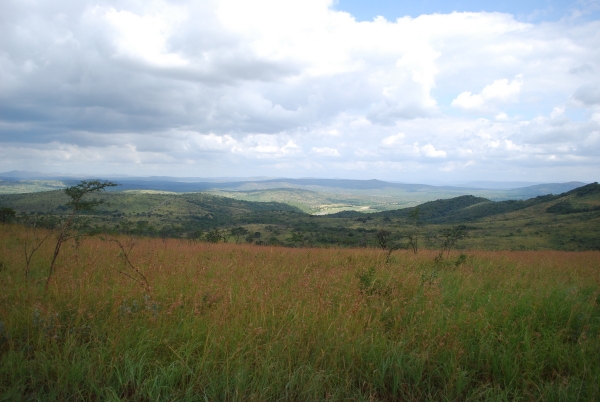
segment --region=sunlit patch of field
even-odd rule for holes
[[[0,180],[0,194],[17,194],[41,192],[62,189],[67,186],[64,182],[56,180],[32,180],[10,181],[6,181]]]
[[[377,190],[361,190],[330,188],[315,186],[307,186],[311,189],[299,188],[282,188],[228,191],[220,190],[211,190],[212,194],[248,201],[271,202],[280,202],[295,206],[307,213],[317,215],[325,215],[345,211],[377,212],[414,206],[422,202],[433,200],[439,198],[439,194],[420,194],[416,195],[402,190],[389,189]],[[443,194],[447,197],[452,195]]]
[[[54,244],[50,238],[33,256],[27,281],[25,277],[24,246],[34,239],[34,233],[18,226],[2,226],[0,232],[0,400],[89,400],[599,400],[600,394],[600,252],[505,252],[462,251],[435,263],[436,251],[386,253],[376,249],[285,248],[176,240],[116,238],[124,245],[133,266],[128,265],[119,246],[108,237],[87,238],[65,244],[47,292],[43,289]],[[148,292],[133,267],[143,274],[152,288]],[[46,234],[38,231],[37,240]]]
[[[143,194],[179,194],[177,193],[168,191],[156,190],[124,190],[123,193]]]

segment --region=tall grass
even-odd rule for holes
[[[452,253],[448,261],[434,263],[436,252],[395,252],[386,263],[386,252],[372,249],[295,249],[138,238],[128,258],[146,277],[152,288],[148,290],[120,271],[134,275],[119,247],[108,239],[90,238],[64,247],[48,292],[44,291],[45,274],[52,255],[52,243],[44,244],[32,260],[29,281],[25,281],[23,244],[28,234],[19,226],[2,226],[0,238],[0,399],[5,400],[359,400],[600,400],[600,252],[469,252],[466,259]],[[125,247],[132,239],[118,238]]]

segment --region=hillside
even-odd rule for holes
[[[107,179],[119,183],[118,191],[160,192],[181,193],[203,192],[248,201],[273,202],[283,202],[297,207],[307,213],[320,215],[337,213],[343,211],[354,211],[371,213],[416,206],[423,203],[440,199],[448,199],[463,195],[471,195],[496,201],[509,200],[522,200],[542,195],[562,193],[585,184],[576,182],[534,185],[522,187],[516,181],[513,188],[488,188],[461,186],[437,186],[422,184],[400,183],[377,180],[315,179],[263,178],[217,178],[213,179],[199,178],[153,177],[138,178],[134,177],[111,177]],[[81,180],[73,176],[45,175],[39,173],[17,172],[0,173],[0,194],[29,193],[54,190],[74,185]]]
[[[140,235],[158,235],[170,237],[191,236],[196,232],[235,224],[268,223],[278,223],[283,215],[303,213],[297,208],[284,203],[266,202],[250,202],[200,193],[178,194],[147,192],[132,192],[114,191],[99,194],[96,198],[105,202],[92,214],[83,214],[81,220],[101,231],[124,230]],[[28,194],[0,195],[0,205],[15,209],[25,220],[39,219],[39,224],[56,225],[59,219],[70,211],[65,205],[69,200],[62,190]]]
[[[417,232],[424,247],[437,248],[440,243],[439,233],[445,228],[458,225],[467,225],[470,236],[460,243],[459,247],[487,249],[564,249],[573,250],[596,249],[600,247],[600,185],[594,183],[556,195],[540,196],[526,200],[492,201],[486,198],[469,195],[427,202],[418,206],[419,213],[417,222],[410,216],[416,212],[414,207],[368,214],[352,211],[320,216],[306,214],[299,207],[280,202],[257,202],[228,198],[205,193],[174,193],[139,191],[112,191],[98,195],[105,203],[92,214],[82,215],[78,222],[82,230],[150,236],[200,238],[210,231],[218,230],[224,233],[234,227],[242,227],[247,241],[263,244],[361,247],[378,245],[376,231],[385,230],[391,232],[391,241],[401,247],[407,247],[407,235]],[[49,227],[57,226],[68,212],[66,195],[60,191],[26,194],[0,195],[0,206],[14,208],[18,213],[18,220]],[[279,190],[280,200],[284,201],[292,196],[297,200],[314,196],[309,190]],[[261,197],[261,191],[257,191],[257,198]],[[237,236],[236,241],[245,240]]]

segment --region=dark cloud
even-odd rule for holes
[[[573,98],[587,106],[600,105],[600,88],[597,84],[591,83],[590,84],[586,84],[578,88],[573,95]]]
[[[581,75],[589,74],[593,74],[595,70],[594,71],[594,67],[590,64],[588,63],[584,63],[580,65],[579,66],[570,68],[569,71],[570,74]]]

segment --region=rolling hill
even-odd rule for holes
[[[281,202],[290,204],[309,214],[323,215],[346,211],[354,211],[372,213],[416,206],[430,201],[452,198],[463,195],[471,195],[495,201],[510,200],[522,200],[542,195],[563,193],[585,184],[576,182],[523,186],[523,183],[515,182],[513,188],[492,188],[445,186],[389,182],[378,180],[369,180],[261,178],[216,178],[212,179],[200,178],[150,177],[141,178],[120,176],[108,179],[121,184],[117,191],[189,193],[202,192],[246,201]],[[81,178],[56,174],[52,175],[19,171],[0,173],[0,194],[13,194],[49,191],[75,185]],[[501,183],[503,187],[507,187],[511,183]]]

